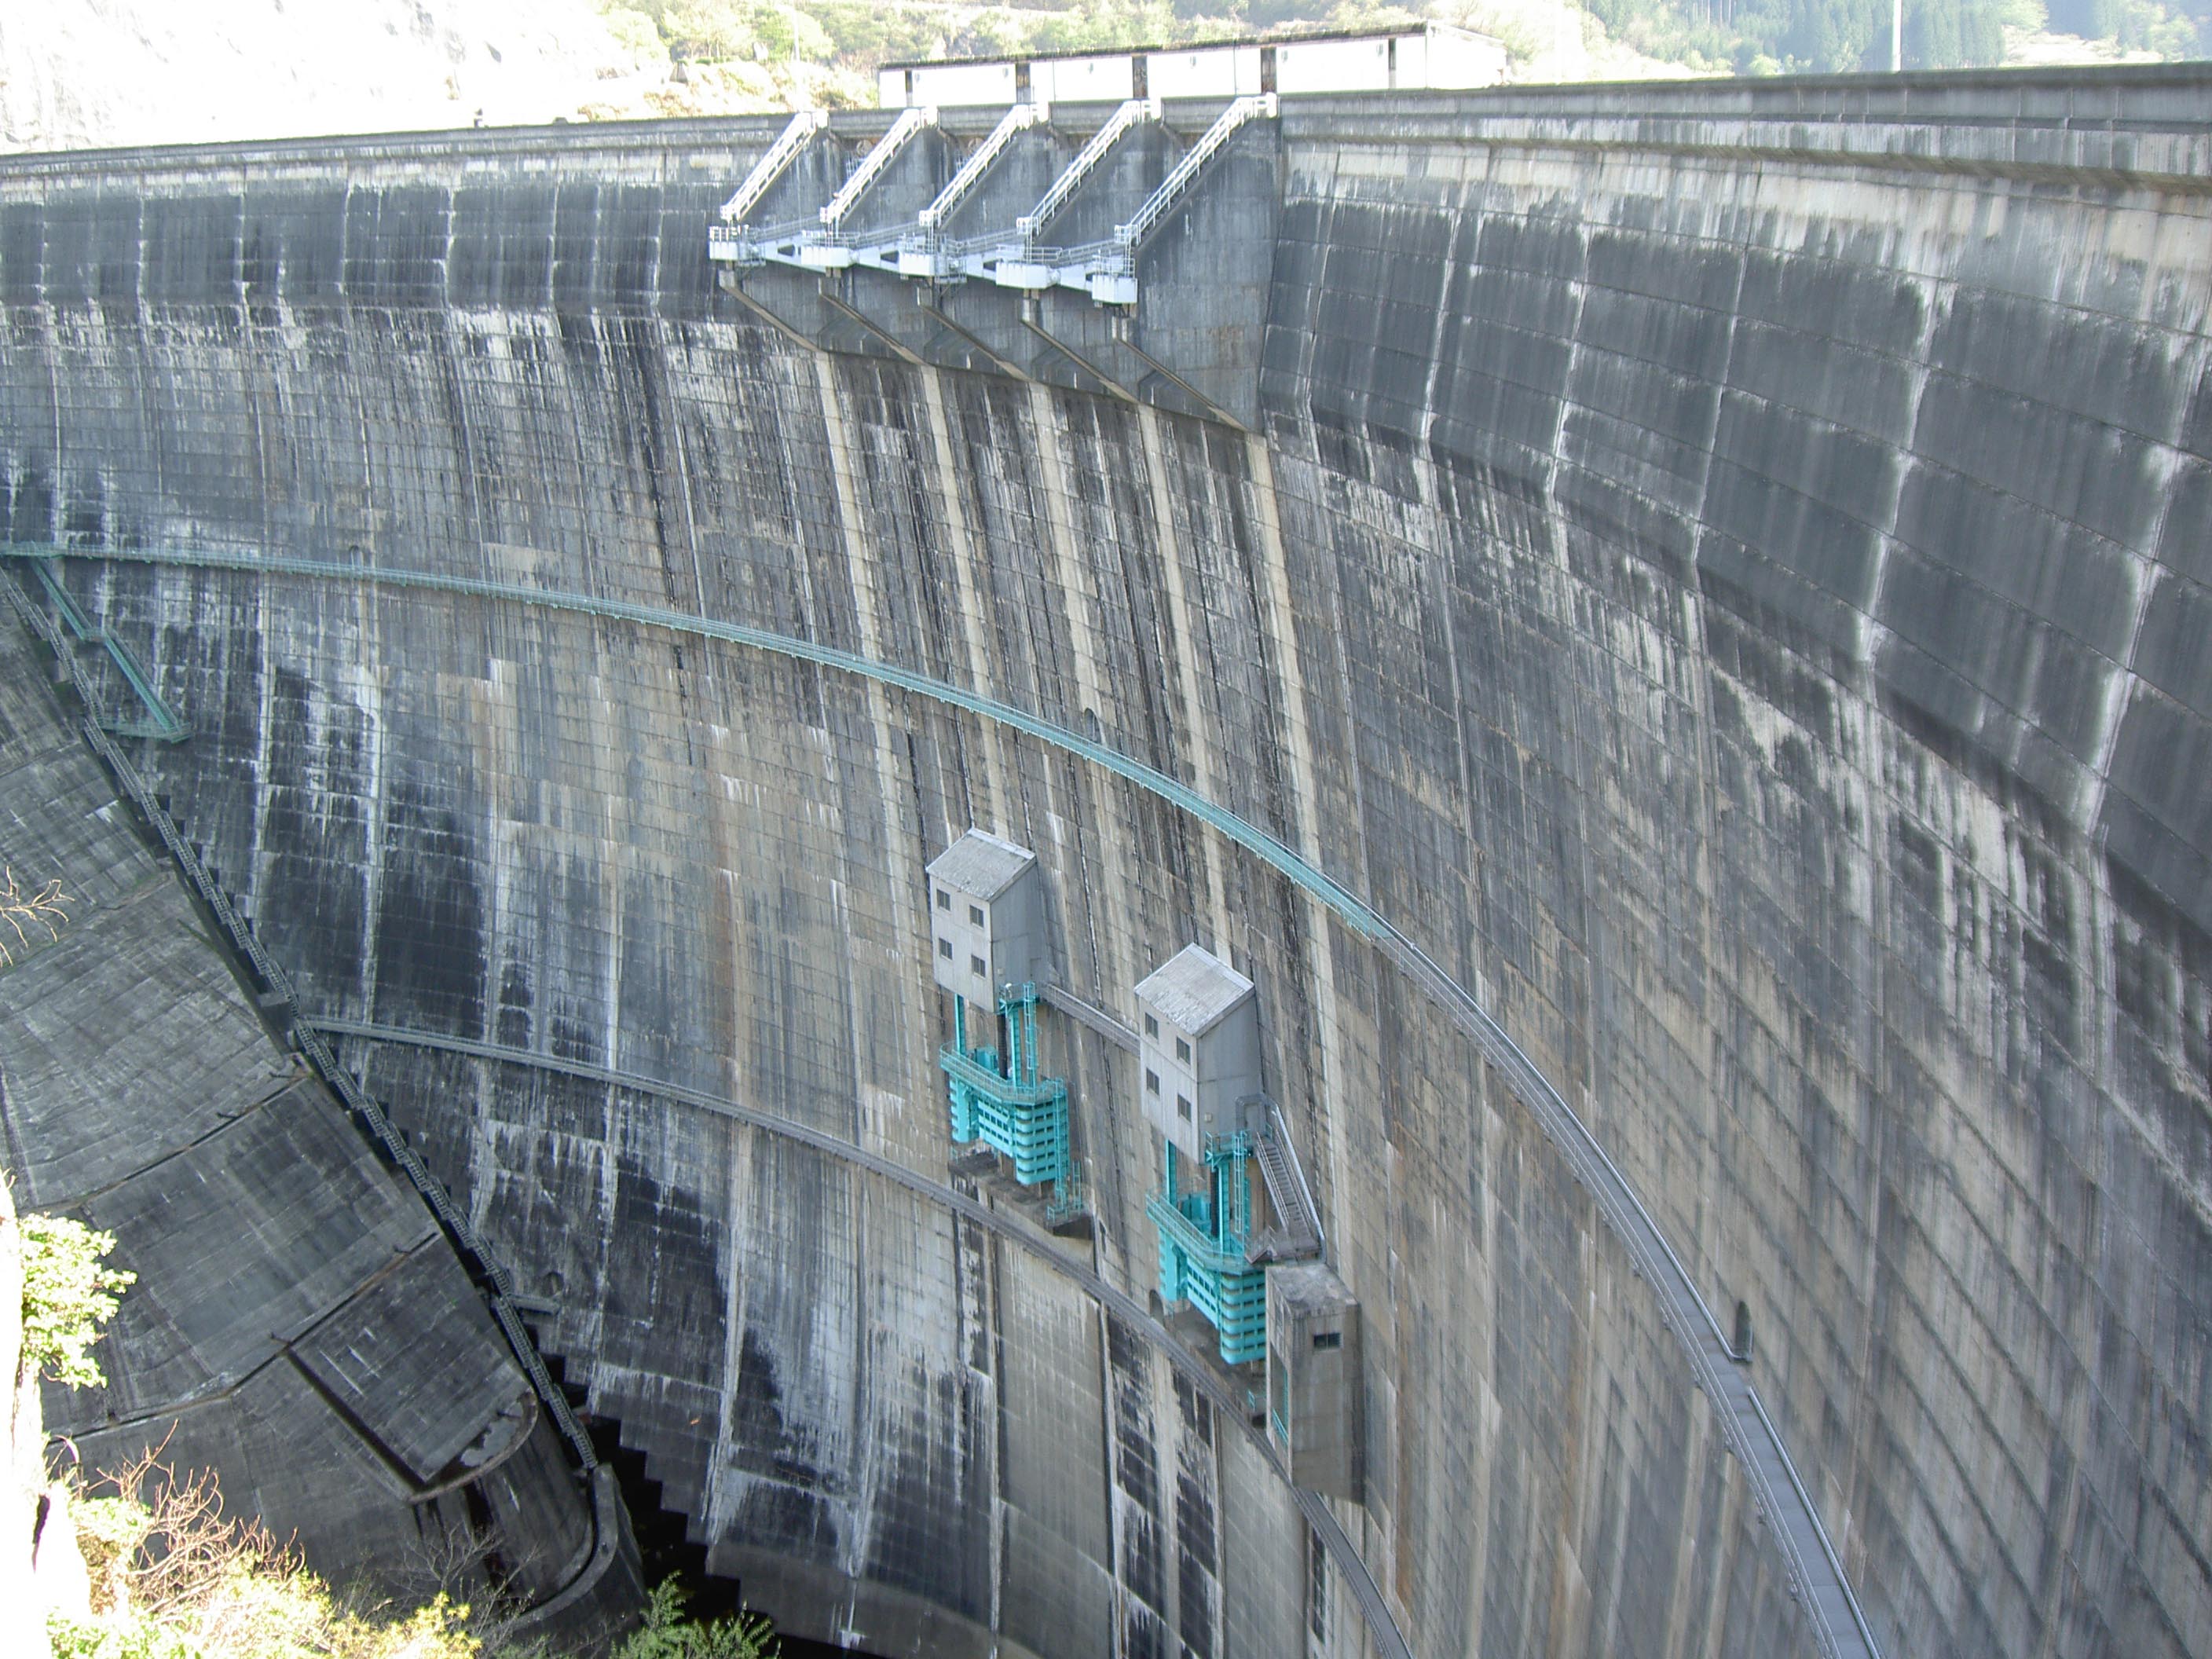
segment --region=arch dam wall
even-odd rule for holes
[[[1713,1307],[1751,1309],[1756,1380],[1887,1653],[2185,1655],[2212,1641],[2208,1293],[2212,541],[2212,237],[2202,70],[1660,87],[1285,103],[1255,432],[1084,389],[805,345],[717,291],[703,249],[711,210],[774,134],[766,120],[47,158],[0,162],[0,471],[12,540],[74,547],[59,574],[195,726],[143,763],[346,1050],[540,1303],[545,1338],[757,1603],[887,1652],[1269,1656],[1370,1651],[1351,1588],[1235,1418],[1049,1259],[951,1206],[921,866],[971,821],[1038,850],[1062,982],[1103,1006],[1192,938],[1259,982],[1269,1071],[1364,1319],[1365,1502],[1334,1510],[1419,1655],[1811,1653],[1816,1643],[1656,1293],[1554,1141],[1435,993],[1360,926],[1356,894],[1490,1011],[1596,1135]],[[1073,1084],[1096,1238],[1050,1245],[1141,1297],[1153,1268],[1142,1202],[1158,1175],[1120,1051],[1054,1015],[1044,1042]],[[1099,761],[1091,738],[1187,790],[1179,800]],[[835,1152],[848,1142],[918,1178],[902,1185]]]

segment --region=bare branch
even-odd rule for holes
[[[70,920],[67,907],[74,901],[62,890],[60,880],[55,878],[36,890],[26,891],[19,884],[10,867],[0,866],[0,919],[15,935],[15,946],[0,936],[0,967],[15,965],[16,948],[32,945],[32,929],[43,930],[50,942],[58,939],[60,927]]]

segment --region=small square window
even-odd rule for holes
[[[1157,1037],[1158,1034],[1158,1028],[1156,1017],[1147,1012],[1144,1018],[1145,1032],[1147,1036]]]
[[[951,903],[950,891],[940,888],[936,891],[936,903],[939,909],[950,912]]]
[[[981,908],[972,904],[968,907],[969,921],[971,926],[981,927],[984,925],[985,917]]]
[[[1158,1073],[1152,1070],[1147,1069],[1145,1073],[1146,1090],[1148,1093],[1156,1094],[1160,1093],[1160,1082]]]
[[[954,955],[950,939],[939,938],[937,941],[938,954],[943,958],[949,959]]]
[[[1179,1062],[1187,1063],[1191,1060],[1191,1049],[1188,1042],[1179,1036],[1176,1041],[1175,1046],[1176,1058]]]
[[[1192,1103],[1187,1097],[1178,1095],[1176,1100],[1179,1118],[1184,1121],[1191,1121],[1193,1115]]]
[[[1342,1343],[1342,1332],[1316,1332],[1312,1338],[1312,1347],[1316,1350],[1329,1350],[1340,1349]]]
[[[988,976],[988,965],[984,959],[979,957],[971,957],[971,972],[977,976]]]

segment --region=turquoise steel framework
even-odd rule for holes
[[[1443,1006],[1498,1069],[1594,1197],[1606,1226],[1626,1249],[1640,1273],[1662,1289],[1661,1315],[1682,1343],[1694,1382],[1719,1404],[1721,1431],[1765,1512],[1784,1521],[1775,1534],[1792,1593],[1817,1608],[1829,1651],[1838,1651],[1836,1603],[1843,1603],[1867,1653],[1880,1658],[1837,1552],[1777,1430],[1692,1274],[1601,1145],[1486,1007],[1407,936],[1292,847],[1169,775],[1039,715],[902,665],[786,634],[594,594],[389,565],[208,549],[76,547],[0,542],[0,558],[34,561],[75,557],[464,595],[624,622],[737,644],[854,675],[980,716],[1079,757],[1189,813],[1292,881],[1379,950]],[[1382,1598],[1376,1593],[1362,1603],[1395,1653],[1407,1651]],[[1301,1510],[1324,1536],[1343,1536],[1330,1510],[1310,1494],[1301,1494]],[[1374,1590],[1364,1571],[1354,1580]]]
[[[62,583],[53,574],[51,559],[38,559],[30,564],[52,607],[69,629],[66,639],[60,627],[17,592],[10,592],[18,611],[58,656],[70,658],[68,637],[81,646],[99,646],[118,672],[144,712],[137,719],[103,708],[94,711],[100,726],[120,736],[149,738],[165,743],[180,742],[190,735],[190,726],[165,701],[153,684],[151,678],[127,647],[88,620]]]
[[[1003,987],[997,1003],[1007,1048],[1003,1057],[994,1043],[970,1043],[965,1000],[954,999],[955,1039],[939,1051],[939,1065],[947,1075],[951,1139],[957,1146],[981,1142],[1012,1160],[1018,1182],[1029,1187],[1051,1182],[1054,1189],[1049,1210],[1055,1222],[1080,1211],[1070,1154],[1068,1092],[1064,1080],[1038,1076],[1036,1036],[1037,990],[1034,983]]]
[[[1186,1189],[1181,1184],[1186,1168],[1171,1143],[1164,1143],[1166,1187],[1148,1202],[1146,1213],[1158,1230],[1158,1291],[1164,1304],[1188,1300],[1217,1330],[1221,1358],[1231,1366],[1263,1358],[1266,1340],[1266,1267],[1249,1263],[1246,1252],[1252,1225],[1251,1138],[1242,1129],[1229,1136],[1208,1138],[1205,1149],[1206,1183]]]

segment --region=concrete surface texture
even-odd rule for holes
[[[1745,1304],[1756,1382],[1885,1653],[2189,1655],[2212,1643],[2207,1218],[2212,1216],[2209,656],[2212,229],[2201,69],[1285,101],[1273,166],[1274,243],[1246,429],[1082,389],[810,345],[714,289],[703,232],[775,122],[15,161],[0,167],[0,460],[12,540],[82,549],[58,573],[195,727],[143,759],[324,1022],[543,1305],[556,1349],[723,1566],[793,1627],[904,1654],[1354,1655],[1373,1650],[1352,1583],[1232,1414],[1044,1253],[1012,1247],[1018,1206],[964,1176],[1004,1227],[931,1196],[948,1176],[922,866],[971,823],[1036,849],[1066,994],[1127,1022],[1136,980],[1194,940],[1256,982],[1266,1065],[1361,1318],[1364,1503],[1331,1510],[1416,1654],[1766,1655],[1821,1650],[1643,1256],[1437,988],[1478,999],[1595,1135],[1723,1324]],[[1055,1013],[1042,1040],[1072,1085],[1096,1229],[1074,1264],[1142,1294],[1158,1158],[1121,1046]],[[1356,923],[1364,903],[1433,959],[1430,979]]]
[[[47,652],[10,614],[0,651],[0,860],[31,887],[59,883],[67,920],[8,933],[9,962],[0,974],[0,1115],[11,1182],[22,1207],[74,1215],[117,1237],[114,1261],[137,1276],[95,1353],[106,1385],[77,1390],[46,1384],[44,1423],[88,1480],[149,1454],[176,1472],[213,1468],[232,1513],[256,1515],[340,1583],[419,1600],[441,1589],[480,1601],[500,1579],[518,1614],[574,1589],[560,1634],[586,1638],[634,1611],[637,1586],[600,1607],[604,1585],[584,1584],[599,1542],[592,1504],[461,1262],[416,1193],[377,1157],[329,1091],[277,1045],[176,877],[145,840],[80,734]]]

